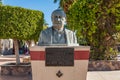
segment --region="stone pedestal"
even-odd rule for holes
[[[88,61],[89,57],[90,47],[85,47],[81,46],[75,47],[56,46],[48,47],[34,46],[36,47],[31,47],[30,50],[31,59],[32,71],[33,80],[86,80],[86,78],[88,67]],[[47,48],[51,48],[51,49],[47,51],[46,47]],[[55,53],[59,55],[60,56],[55,55]],[[73,49],[73,53],[72,51],[71,49]],[[48,55],[51,54],[52,56]],[[49,58],[51,59],[48,59]]]

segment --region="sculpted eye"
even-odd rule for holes
[[[56,15],[55,18],[58,18]]]
[[[61,18],[61,16],[58,17]]]

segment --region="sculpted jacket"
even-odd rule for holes
[[[38,42],[39,47],[40,46],[44,46],[58,44],[65,44],[69,46],[69,45],[73,45],[78,46],[77,41],[77,39],[75,33],[73,31],[66,29],[64,29],[64,34],[61,34],[60,41],[58,43],[54,40],[56,39],[52,39],[55,37],[59,37],[55,34],[57,34],[57,32],[54,32],[56,31],[52,29],[54,28],[50,27],[45,30],[41,31]],[[63,38],[63,36],[64,36],[64,37]]]

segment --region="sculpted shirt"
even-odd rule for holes
[[[70,30],[66,29],[64,29],[64,30],[59,32],[51,27],[45,30],[41,31],[39,38],[38,45],[41,46],[55,44],[68,44],[66,45],[71,44],[77,44],[77,40],[74,32]]]
[[[64,30],[59,32],[57,30],[53,29],[52,34],[52,44],[66,44],[66,38]]]

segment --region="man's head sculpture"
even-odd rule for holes
[[[64,25],[66,21],[66,15],[62,9],[57,9],[53,11],[51,17],[53,25],[54,28],[60,30],[64,28]]]

